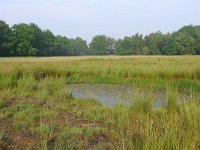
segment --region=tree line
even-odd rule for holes
[[[4,21],[0,21],[0,56],[66,56],[89,55],[177,55],[200,54],[200,26],[193,26],[191,25],[183,27],[176,32],[164,34],[160,32],[151,33],[145,36],[138,33],[130,37],[126,37],[117,40],[111,37],[104,35],[96,35],[88,45],[87,41],[79,37],[75,38],[68,38],[64,36],[59,35],[55,35],[49,30],[43,30],[33,23],[27,24],[24,23],[16,24],[11,27]]]

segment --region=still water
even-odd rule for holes
[[[152,100],[152,107],[156,108],[159,107],[163,107],[167,105],[167,94],[165,89],[151,88],[144,88],[133,86],[128,85],[108,84],[69,84],[67,86],[72,94],[73,98],[86,99],[93,99],[102,103],[103,105],[108,106],[112,106],[118,103],[127,105],[133,103],[134,103],[135,98],[139,96],[142,99],[147,99],[145,98]],[[184,102],[190,98],[189,94],[183,93],[177,93],[177,102],[179,103]]]

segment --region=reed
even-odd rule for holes
[[[0,58],[0,148],[31,149],[117,149],[200,149],[200,101],[196,98],[200,91],[200,58],[197,56],[183,56],[165,57],[161,56],[149,57],[142,56],[136,57],[124,57],[111,56],[105,57],[63,57],[41,58]],[[139,87],[137,94],[133,96],[134,101],[128,106],[119,104],[113,107],[106,107],[93,100],[77,100],[72,97],[70,92],[65,85],[74,82],[80,83],[87,82],[129,84],[134,84]],[[151,87],[167,88],[167,107],[155,109],[151,107],[152,101],[152,95]],[[191,93],[191,100],[186,103],[180,104],[177,103],[178,92],[182,90]],[[147,87],[146,95],[142,96],[140,92],[141,87]]]

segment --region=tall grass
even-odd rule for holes
[[[178,95],[177,89],[172,86],[170,84],[166,86],[168,87],[166,88],[167,92],[167,107],[169,111],[171,111],[176,110],[177,106],[177,93]]]
[[[184,56],[182,57],[82,57],[78,57],[35,58],[4,58],[0,59],[0,148],[31,149],[133,149],[200,149],[200,102],[195,99],[195,95],[200,93],[200,58],[197,56]],[[83,101],[73,99],[70,93],[66,87],[66,84],[74,82],[90,82],[107,83],[136,84],[138,87],[147,85],[148,87],[144,97],[140,92],[140,87],[134,96],[134,101],[128,106],[119,104],[111,108],[103,106],[92,100]],[[166,108],[152,109],[152,94],[151,87],[165,87],[167,91],[167,104]],[[182,104],[177,104],[177,95],[179,90],[184,90],[190,92],[192,100]]]
[[[197,56],[184,56],[180,57],[116,57],[75,57],[77,58],[69,57],[57,57],[49,59],[50,58],[1,58],[0,61],[1,62],[0,69],[1,69],[0,76],[2,80],[7,76],[12,76],[13,80],[12,84],[15,85],[15,81],[19,78],[21,78],[24,76],[32,76],[36,80],[42,80],[46,78],[52,78],[56,79],[60,78],[64,78],[68,79],[68,82],[97,82],[128,83],[139,83],[137,84],[165,87],[165,81],[169,81],[173,83],[178,88],[184,90],[193,88],[193,90],[200,91],[200,87],[199,83],[200,79],[200,58]]]

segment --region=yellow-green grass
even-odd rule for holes
[[[175,56],[171,57],[161,56],[139,56],[135,57],[131,56],[105,56],[82,57],[47,57],[36,58],[32,57],[22,58],[0,58],[0,148],[15,149],[118,149],[200,149],[200,102],[192,96],[194,93],[198,95],[200,91],[200,57],[196,56]],[[151,104],[152,100],[151,95],[141,96],[139,90],[136,96],[136,100],[132,105],[128,106],[117,105],[112,107],[106,107],[93,100],[74,100],[65,85],[73,82],[93,82],[104,83],[135,84],[145,86],[149,86],[166,88],[168,104],[166,108],[152,109]],[[187,103],[181,104],[177,104],[176,99],[178,90],[185,90],[191,93],[191,98]]]
[[[50,57],[40,58],[29,57],[25,58],[1,58],[0,61],[1,76],[8,75],[14,75],[20,74],[25,75],[32,76],[37,79],[51,77],[58,78],[62,77],[69,80],[67,82],[93,82],[116,83],[120,83],[131,84],[131,83],[164,87],[166,83],[165,81],[174,83],[178,88],[180,88],[200,90],[199,84],[200,78],[200,57],[196,56],[158,56],[152,57],[139,56],[135,57],[131,56],[96,56],[92,57],[86,56],[81,56],[79,57],[56,57],[48,58]]]

